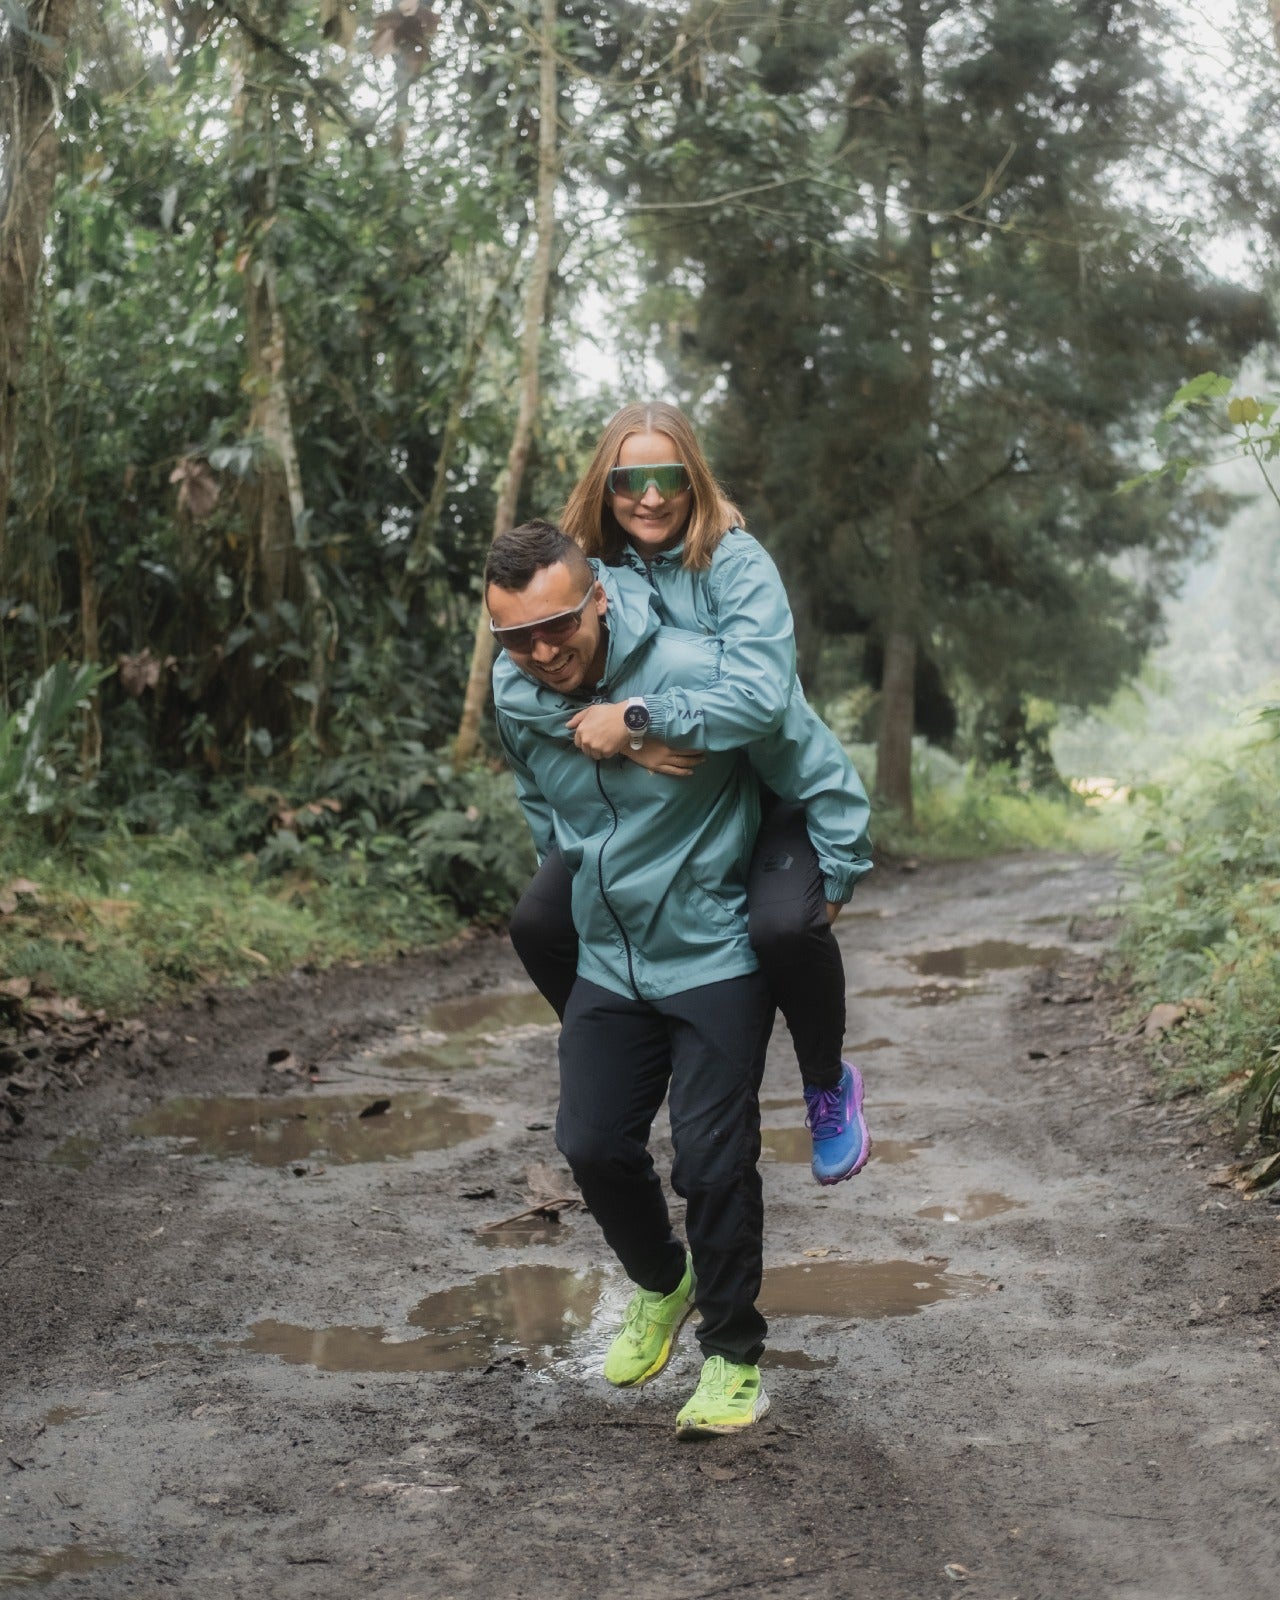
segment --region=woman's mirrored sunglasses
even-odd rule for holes
[[[683,462],[660,464],[644,464],[626,467],[616,466],[608,474],[607,485],[610,493],[632,499],[641,499],[652,485],[664,500],[690,488],[689,474]]]
[[[595,591],[594,583],[576,607],[531,623],[502,628],[497,627],[490,619],[489,628],[496,642],[505,649],[519,653],[530,653],[539,640],[554,645],[565,642],[575,633],[580,625],[583,611],[592,599]]]

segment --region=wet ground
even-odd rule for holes
[[[498,939],[387,967],[308,976],[194,1002],[100,1065],[81,1094],[45,1103],[1,1152],[0,1593],[480,1600],[694,1600],[976,1596],[1187,1600],[1273,1591],[1280,1561],[1280,1208],[1209,1184],[1229,1153],[1184,1104],[1159,1105],[1094,976],[1116,887],[1106,863],[1044,857],[876,874],[838,924],[850,982],[849,1052],[863,1064],[875,1153],[857,1180],[828,1191],[811,1184],[796,1072],[784,1030],[774,1038],[764,1093],[769,1416],[743,1437],[677,1444],[672,1425],[699,1365],[690,1329],[668,1371],[638,1395],[609,1391],[597,1368],[626,1292],[553,1147],[555,1027]]]

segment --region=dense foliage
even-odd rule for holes
[[[1127,909],[1122,951],[1141,994],[1149,1004],[1169,1007],[1161,1053],[1173,1085],[1220,1088],[1240,1097],[1241,1132],[1246,1136],[1257,1127],[1265,1140],[1280,1134],[1280,815],[1274,802],[1280,782],[1280,708],[1272,707],[1246,732],[1215,752],[1201,750],[1165,785],[1147,787],[1140,798],[1148,825],[1137,858],[1140,894]]]

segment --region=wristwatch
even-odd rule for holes
[[[637,751],[641,749],[644,737],[651,724],[651,714],[643,697],[632,697],[626,702],[623,714],[623,722],[628,732],[631,749]]]

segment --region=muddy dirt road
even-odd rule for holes
[[[1154,1105],[1142,1066],[1114,1042],[1091,976],[1114,886],[1105,863],[1044,857],[876,874],[838,926],[850,974],[850,1046],[865,1069],[875,1156],[858,1180],[824,1192],[809,1180],[797,1077],[784,1031],[775,1036],[765,1088],[769,1418],[740,1438],[676,1444],[673,1417],[697,1378],[696,1342],[687,1335],[667,1372],[638,1395],[609,1391],[597,1368],[625,1290],[581,1211],[477,1232],[529,1205],[528,1169],[570,1192],[552,1141],[555,1035],[497,939],[381,970],[305,977],[192,1005],[98,1072],[81,1095],[44,1106],[0,1153],[3,1402],[0,1418],[0,1588],[60,1595],[580,1600],[974,1596],[1188,1600],[1275,1592],[1280,1555],[1280,1208],[1207,1185],[1225,1156],[1180,1106]]]

